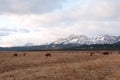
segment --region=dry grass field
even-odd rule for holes
[[[86,51],[85,52],[71,51],[53,51],[49,52],[45,51],[45,52],[17,52],[18,56],[14,56],[12,55],[16,52],[0,52],[0,80],[120,80],[120,54],[116,53],[118,52],[113,52],[113,54],[108,55],[104,55],[97,53],[92,56],[90,56],[90,52]],[[45,54],[47,53],[51,53],[51,57],[46,57]],[[26,53],[26,56],[22,55],[25,53]]]

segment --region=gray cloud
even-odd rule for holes
[[[29,33],[31,31],[29,29],[21,28],[16,28],[18,27],[14,28],[4,27],[0,27],[0,36],[9,36],[10,34],[17,33]]]
[[[65,1],[63,0],[0,0],[0,12],[1,14],[8,13],[23,14],[39,14],[49,12],[61,7],[61,5],[62,1]]]
[[[13,29],[8,27],[0,27],[0,31],[8,32],[7,31],[13,32],[17,32],[17,29]]]
[[[22,28],[17,30],[19,31],[17,32],[24,33],[29,33],[31,31],[28,29]]]
[[[0,36],[8,36],[12,33],[11,32],[7,31],[0,31]]]

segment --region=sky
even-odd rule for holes
[[[1,47],[22,46],[28,43],[33,43],[34,45],[38,45],[48,43],[58,39],[61,38],[68,36],[72,34],[80,35],[83,34],[89,37],[92,37],[98,35],[104,34],[108,34],[118,36],[120,36],[120,0],[0,0],[0,47]]]

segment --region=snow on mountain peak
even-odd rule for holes
[[[59,39],[53,42],[52,44],[77,44],[81,45],[86,44],[88,45],[93,44],[112,44],[117,42],[120,41],[120,37],[118,40],[118,37],[109,35],[99,35],[95,37],[91,38],[86,37],[88,36],[82,35],[75,35],[73,34],[65,38]]]
[[[53,42],[53,44],[87,44],[85,43],[90,44],[91,44],[90,38],[86,37],[88,36],[82,35],[75,35],[73,34],[65,38],[57,40],[58,41]]]
[[[117,37],[116,36],[106,35],[99,35],[95,37],[94,36],[93,40],[95,44],[112,44],[118,42]]]

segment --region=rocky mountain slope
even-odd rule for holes
[[[51,43],[52,44],[72,44],[81,45],[85,45],[98,44],[112,44],[116,43],[120,41],[120,36],[116,37],[118,36],[104,35],[99,35],[95,37],[90,38],[84,35],[72,35],[68,36],[69,37],[59,39]]]

